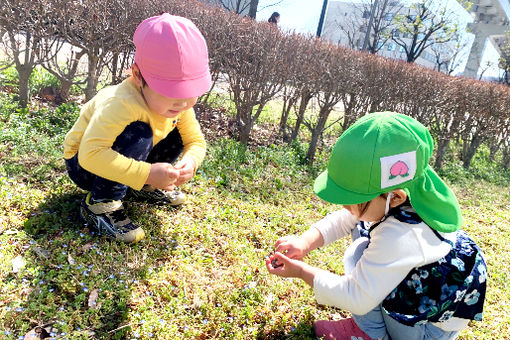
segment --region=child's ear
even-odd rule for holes
[[[392,197],[390,203],[390,207],[396,207],[404,203],[407,199],[407,193],[402,189],[396,189],[392,191]]]
[[[142,85],[142,80],[141,73],[137,65],[135,64],[134,63],[131,67],[131,73],[136,84],[137,85],[141,87]]]

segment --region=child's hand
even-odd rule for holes
[[[291,259],[281,253],[277,252],[270,256],[266,257],[265,261],[266,263],[266,267],[270,273],[283,277],[300,277],[302,261]]]
[[[182,185],[182,184],[186,183],[193,177],[196,166],[195,161],[191,158],[187,157],[183,157],[178,163],[177,162],[174,168],[179,171],[179,176],[175,183],[176,186]]]
[[[286,256],[290,258],[299,260],[306,256],[309,252],[308,248],[309,248],[308,244],[302,237],[296,236],[290,235],[292,236],[285,236],[277,240],[275,244],[275,252],[285,253]]]
[[[317,269],[303,262],[298,260],[292,259],[279,252],[277,252],[270,256],[266,257],[265,261],[267,270],[271,273],[283,277],[295,277],[300,278],[308,284],[313,287],[313,282]]]
[[[175,188],[175,184],[179,176],[179,171],[175,169],[170,163],[152,163],[151,166],[150,172],[145,184],[148,184],[160,189],[171,191]]]

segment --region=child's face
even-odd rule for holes
[[[195,105],[197,101],[197,97],[187,98],[183,99],[175,98],[169,98],[162,95],[154,91],[147,85],[146,85],[141,88],[142,94],[150,110],[155,113],[163,116],[167,118],[172,118],[176,117],[179,113],[189,109]]]
[[[356,216],[359,220],[367,222],[378,222],[384,217],[386,208],[386,201],[389,193],[380,195],[368,202],[360,204],[348,205],[343,205],[343,207],[349,211],[352,215]],[[407,194],[404,190],[400,189],[396,189],[391,192],[391,198],[389,204],[389,208],[396,207],[404,203],[407,199]]]
[[[379,221],[384,217],[385,211],[386,198],[380,195],[368,202],[360,204],[348,205],[343,205],[343,207],[349,211],[352,215],[356,216],[359,220],[367,222],[375,222]]]
[[[133,64],[131,68],[131,73],[133,76],[135,84],[139,87],[142,95],[147,105],[151,111],[167,118],[175,118],[179,113],[189,109],[195,105],[198,98],[196,97],[182,99],[178,98],[171,98],[163,96],[150,88],[142,79],[141,73],[137,65]]]

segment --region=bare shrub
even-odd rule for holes
[[[7,32],[8,40],[8,50],[9,56],[13,61],[19,76],[19,83],[18,92],[20,104],[23,107],[27,106],[30,97],[29,88],[29,79],[35,66],[39,63],[38,56],[45,35],[49,33],[47,18],[51,10],[46,1],[0,0],[0,26]]]

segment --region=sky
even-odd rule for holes
[[[257,13],[257,20],[267,20],[273,12],[277,11],[280,15],[279,27],[286,29],[293,30],[300,33],[310,33],[315,34],[317,30],[319,20],[323,2],[323,0],[259,0],[259,10]]]
[[[262,21],[266,21],[274,11],[280,12],[280,19],[279,26],[283,29],[294,30],[300,33],[307,33],[315,35],[317,30],[323,3],[323,0],[259,0],[259,10],[257,13],[257,20]],[[492,44],[487,42],[481,65],[485,66],[489,62],[495,65],[485,72],[484,75],[495,76],[499,75],[498,60],[499,56]],[[472,20],[470,15],[460,7],[457,1],[451,1],[452,5],[457,8],[456,13],[465,13],[460,17],[464,24]]]

